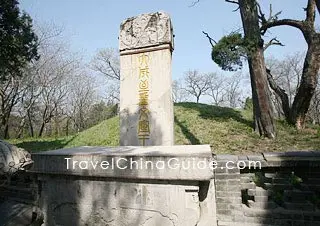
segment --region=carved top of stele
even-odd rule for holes
[[[120,26],[120,30],[119,45],[120,51],[136,49],[148,47],[155,46],[163,44],[169,44],[173,50],[173,31],[171,23],[170,17],[167,13],[161,12],[154,13],[142,14],[138,16],[129,18],[123,21]]]

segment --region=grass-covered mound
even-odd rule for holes
[[[308,128],[302,131],[298,131],[293,127],[288,125],[282,121],[278,121],[276,126],[277,130],[277,139],[271,140],[260,138],[252,129],[252,113],[249,111],[213,106],[204,104],[188,103],[180,103],[175,105],[174,111],[175,115],[175,144],[210,144],[215,153],[231,153],[238,154],[242,153],[282,151],[303,150],[320,150],[320,127]],[[119,145],[119,116],[103,121],[103,122],[76,135],[67,137],[18,140],[10,140],[10,142],[34,152],[60,148],[89,145],[94,146],[115,146]]]

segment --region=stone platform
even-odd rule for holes
[[[31,171],[38,176],[39,184],[39,205],[44,213],[45,225],[85,225],[136,226],[140,225],[149,226],[173,226],[216,225],[215,214],[214,186],[210,183],[213,177],[213,170],[208,167],[212,159],[211,148],[207,145],[197,145],[195,146],[167,146],[133,147],[84,147],[56,150],[34,154],[32,157],[35,163]]]

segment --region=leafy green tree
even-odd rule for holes
[[[24,12],[21,13],[18,7],[18,0],[0,0],[0,82],[4,81],[8,79],[13,76],[22,76],[23,70],[27,63],[34,59],[38,59],[37,48],[37,37],[34,32],[32,26],[32,20],[28,14]]]
[[[243,58],[246,58],[246,51],[244,43],[244,40],[241,34],[239,33],[234,32],[229,35],[222,37],[216,44],[212,46],[212,50],[211,57],[212,55],[212,60],[216,63],[224,70],[231,71],[235,71],[242,68],[243,64]]]

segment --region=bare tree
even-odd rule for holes
[[[188,100],[189,93],[183,88],[183,84],[178,80],[174,80],[172,84],[172,90],[173,102],[175,103],[184,102]]]
[[[116,104],[120,102],[120,86],[119,81],[107,81],[108,85],[107,86],[106,94],[105,96],[107,101],[107,105],[112,105]]]
[[[21,138],[22,137],[25,126],[28,125],[29,131],[29,135],[34,138],[34,130],[33,123],[34,119],[32,114],[35,110],[39,96],[41,95],[41,88],[38,84],[38,78],[35,73],[36,72],[35,67],[36,64],[37,66],[37,62],[35,62],[29,66],[26,70],[27,75],[22,85],[22,93],[21,98],[16,107],[15,111],[19,113],[20,122],[19,126],[17,129],[17,138]]]
[[[8,139],[9,137],[9,123],[10,117],[14,107],[15,107],[21,98],[21,95],[23,91],[21,89],[23,81],[26,77],[15,77],[13,76],[8,79],[0,84],[0,115],[1,137]]]
[[[37,27],[36,31],[39,38],[38,52],[40,57],[38,61],[30,63],[24,71],[25,76],[13,78],[0,85],[0,95],[1,107],[0,121],[4,132],[3,136],[8,138],[9,125],[11,126],[10,131],[14,131],[17,137],[22,137],[27,129],[30,136],[39,136],[56,134],[58,136],[63,129],[68,135],[70,125],[73,125],[73,131],[84,129],[87,125],[88,117],[91,107],[95,102],[94,96],[95,90],[93,80],[82,65],[81,59],[78,55],[71,52],[65,38],[62,34],[62,30],[53,25],[46,24]],[[12,122],[8,123],[11,116]]]
[[[106,80],[108,85],[106,94],[106,98],[108,103],[118,103],[120,100],[120,64],[119,53],[116,49],[112,48],[105,48],[107,49],[103,49],[99,50],[91,61],[90,66],[91,69],[102,75],[106,77]]]
[[[271,73],[269,73],[269,82],[271,87],[278,93],[282,100],[284,112],[287,112],[287,117],[288,122],[295,125],[297,129],[302,129],[305,125],[305,121],[307,113],[317,86],[319,67],[320,69],[320,33],[315,30],[315,20],[316,0],[307,0],[307,7],[305,8],[306,16],[304,20],[284,19],[278,19],[279,13],[273,15],[270,12],[270,17],[267,19],[260,9],[260,13],[259,17],[262,25],[260,29],[263,35],[264,33],[271,28],[279,26],[290,26],[296,28],[301,31],[305,40],[308,45],[308,47],[304,62],[301,78],[298,89],[291,107],[287,104],[288,95],[284,91],[284,89],[280,87],[273,81]]]
[[[27,111],[26,114],[28,118],[31,136],[35,135],[33,130],[38,129],[38,136],[42,136],[46,125],[54,119],[54,126],[56,130],[60,116],[64,114],[64,106],[68,92],[69,92],[68,86],[71,79],[67,79],[79,70],[80,60],[76,55],[72,54],[62,34],[62,29],[58,28],[54,25],[45,24],[37,27],[37,32],[39,39],[39,50],[40,59],[31,66],[31,73],[33,77],[29,83],[26,96],[28,97],[23,103]],[[36,127],[32,125],[36,123]]]
[[[225,93],[225,101],[228,106],[232,108],[236,108],[237,107],[243,102],[241,99],[242,90],[241,89],[241,82],[243,81],[243,77],[241,73],[237,73],[228,78],[226,82]]]
[[[41,137],[46,124],[49,123],[54,116],[58,116],[58,110],[64,102],[68,92],[67,83],[66,77],[63,76],[69,73],[68,68],[63,68],[68,66],[66,65],[61,65],[61,71],[57,71],[56,70],[57,74],[51,74],[50,77],[45,77],[49,74],[43,74],[45,75],[42,79],[41,83],[42,87],[40,99],[41,124],[38,134],[39,137]]]
[[[91,62],[91,68],[96,71],[102,74],[108,78],[112,80],[120,80],[120,66],[119,55],[118,51],[113,48],[106,48],[108,49],[103,49],[97,52],[97,54],[96,54]]]
[[[209,78],[209,87],[206,94],[211,97],[212,97],[214,105],[219,106],[223,104],[225,100],[226,93],[226,89],[227,83],[226,85],[226,80],[225,76],[221,75],[219,75],[216,73],[210,73]]]
[[[185,89],[190,95],[195,97],[196,98],[196,102],[199,103],[200,97],[206,94],[207,90],[211,87],[209,86],[210,82],[210,75],[208,74],[201,74],[196,70],[190,70],[186,72],[185,73],[184,75]]]
[[[80,131],[86,128],[89,114],[91,107],[95,102],[95,88],[91,78],[83,71],[82,71],[74,76],[70,77],[69,88],[70,93],[68,97],[68,105],[70,113],[69,114],[70,118],[73,122],[76,131]]]

